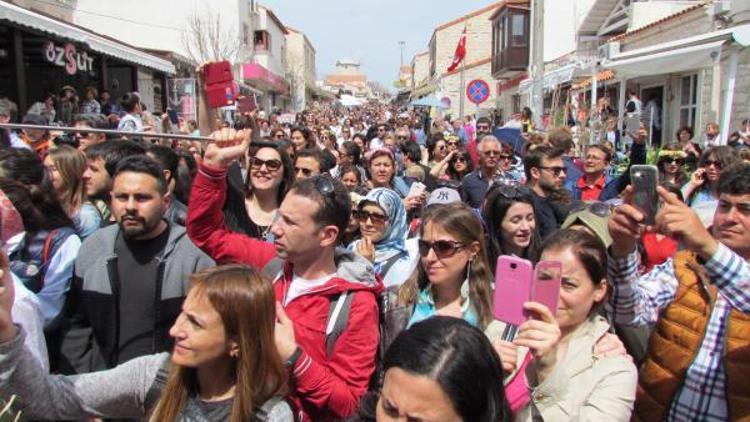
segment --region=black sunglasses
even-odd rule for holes
[[[379,225],[383,225],[387,222],[387,217],[381,214],[368,212],[363,210],[353,210],[352,213],[353,217],[360,221],[365,222],[369,219],[371,220],[373,224]]]
[[[667,164],[674,163],[680,166],[685,164],[685,160],[681,158],[664,158],[660,160],[663,163]]]
[[[531,191],[526,187],[513,184],[503,183],[497,183],[490,189],[498,192],[498,194],[507,199],[512,200],[517,200],[527,198],[530,196]]]
[[[569,214],[580,212],[586,210],[599,217],[609,217],[611,209],[609,205],[603,202],[597,201],[593,201],[591,202],[579,202],[573,205],[570,210]]]
[[[335,189],[334,185],[331,179],[323,175],[318,175],[315,180],[315,186],[317,191],[324,197],[329,196],[333,196]],[[309,176],[312,170],[306,169],[297,169],[302,170],[304,175]]]
[[[552,172],[553,172],[554,176],[558,176],[563,173],[567,173],[567,171],[566,167],[558,167],[540,166],[539,169],[548,170]]]
[[[721,170],[723,166],[723,165],[720,161],[714,160],[706,160],[703,165],[703,167],[707,168],[711,166],[712,164],[716,169]]]
[[[275,159],[264,160],[257,157],[252,157],[250,161],[250,165],[252,169],[256,170],[261,169],[264,165],[270,171],[275,171],[279,170],[282,166],[282,161]]]
[[[460,162],[468,162],[468,159],[464,156],[454,156],[451,161],[451,162],[455,163]]]
[[[75,134],[77,138],[86,138],[88,137],[90,133],[85,131],[78,131],[80,132],[76,132],[76,134]]]
[[[459,250],[465,247],[465,244],[456,241],[446,240],[439,240],[431,242],[419,239],[418,242],[418,249],[421,256],[424,257],[428,255],[430,250],[434,251],[436,256],[441,259],[453,256]]]

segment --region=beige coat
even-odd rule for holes
[[[532,388],[532,402],[518,412],[515,421],[532,421],[534,414],[540,415],[543,421],[629,421],[632,412],[637,382],[637,370],[633,363],[625,356],[598,358],[593,355],[594,344],[609,330],[609,325],[603,317],[594,315],[573,332],[566,351],[550,374],[541,385],[537,385],[533,361],[527,368],[527,377]],[[488,327],[487,334],[491,339],[497,338],[498,329],[502,333],[502,327]],[[519,352],[518,366],[522,364],[523,354]]]

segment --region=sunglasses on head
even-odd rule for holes
[[[353,210],[352,213],[353,217],[360,221],[365,222],[369,219],[373,224],[380,225],[384,225],[387,221],[387,217],[384,215],[370,212],[362,210]]]
[[[282,166],[282,161],[275,159],[264,160],[257,157],[252,157],[250,163],[251,169],[256,170],[261,169],[264,165],[270,171],[275,171],[279,170]]]
[[[465,247],[465,244],[456,241],[446,240],[439,240],[432,242],[425,241],[420,239],[418,242],[418,247],[420,255],[424,257],[428,255],[430,250],[433,250],[438,258],[448,258],[454,255],[459,250]]]
[[[579,202],[573,205],[568,213],[571,214],[583,211],[588,211],[595,215],[599,217],[609,217],[611,209],[609,205],[603,202],[597,201],[593,201],[589,202]]]
[[[512,184],[502,183],[498,183],[493,186],[492,189],[497,190],[500,195],[505,198],[511,200],[515,200],[527,198],[530,194],[530,190],[524,186],[520,186]]]

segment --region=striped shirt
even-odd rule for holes
[[[722,362],[724,351],[724,342],[730,311],[734,309],[750,314],[750,263],[720,243],[715,255],[704,265],[709,280],[718,290],[717,300],[710,316],[702,343],[695,359],[687,371],[684,382],[671,404],[667,417],[668,421],[725,421],[729,419],[726,397],[726,378]],[[639,326],[656,323],[661,313],[673,300],[678,286],[672,258],[656,267],[650,272],[639,277],[637,271],[639,263],[639,254],[633,253],[625,258],[610,258],[609,277],[613,285],[613,293],[610,300],[616,323]]]

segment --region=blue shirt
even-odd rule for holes
[[[422,290],[417,297],[417,301],[412,314],[407,325],[407,329],[411,327],[414,324],[427,319],[435,315],[436,309],[429,287]],[[475,327],[479,325],[479,318],[468,297],[465,297],[461,308],[462,312],[462,318],[467,322]]]

